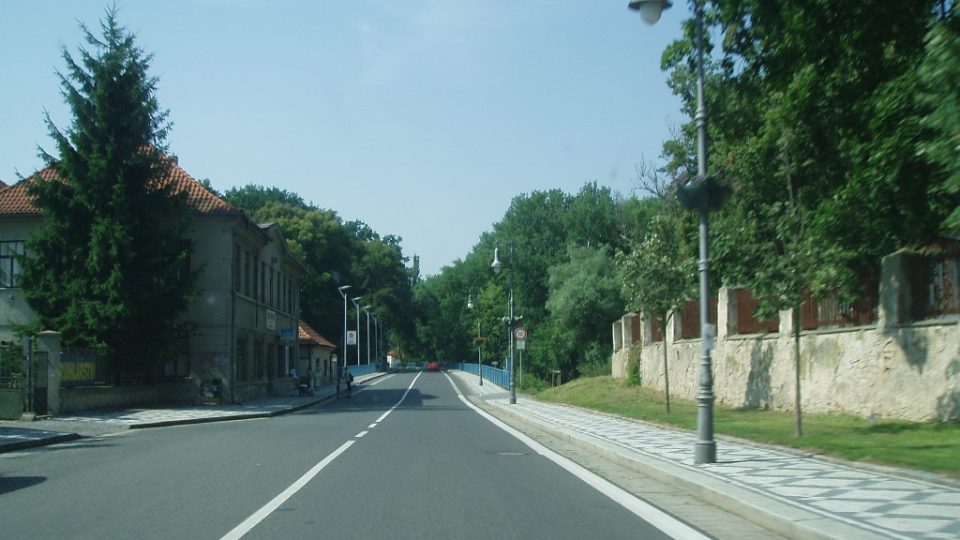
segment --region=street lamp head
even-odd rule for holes
[[[502,265],[501,261],[499,259],[499,248],[495,248],[494,260],[491,267],[496,275],[501,271]]]
[[[346,285],[338,287],[338,290],[342,293],[348,289],[352,288],[351,287],[351,285]]]
[[[657,23],[660,19],[663,11],[672,7],[672,3],[668,0],[630,0],[628,7],[633,10],[639,11],[644,21],[651,25]]]
[[[473,310],[474,308],[474,304],[472,300],[472,292],[468,297],[468,301],[467,305],[468,309]]]
[[[698,176],[679,185],[677,191],[677,196],[683,207],[688,210],[700,212],[710,212],[720,210],[730,195],[730,189],[726,186],[719,184],[713,176],[708,175],[704,177]]]
[[[362,296],[359,296],[351,298],[351,300],[354,304],[358,306],[359,304],[359,302],[358,301],[363,298]]]
[[[372,309],[372,305],[368,305],[370,304],[364,306],[361,308],[365,311],[368,311],[371,307]]]

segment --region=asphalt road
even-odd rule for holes
[[[558,456],[489,417],[459,397],[452,380],[444,373],[408,373],[386,376],[361,387],[353,397],[283,417],[134,431],[0,457],[0,530],[6,538],[550,538],[693,538],[699,534]]]

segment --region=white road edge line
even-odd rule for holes
[[[357,441],[351,440],[346,442],[316,465],[285,490],[225,535],[220,540],[236,540],[240,539],[301,489],[321,471]]]
[[[652,525],[675,539],[694,540],[710,540],[705,535],[633,495],[569,459],[554,452],[469,402],[457,389],[455,384],[448,374],[445,374],[461,401],[477,413],[495,425],[521,441],[537,453],[552,461],[598,491]]]

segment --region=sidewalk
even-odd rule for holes
[[[684,490],[701,499],[790,538],[843,538],[960,539],[960,482],[944,477],[915,472],[865,466],[776,448],[717,438],[717,464],[695,465],[692,460],[696,434],[569,406],[545,403],[521,395],[513,406],[505,389],[488,383],[478,387],[476,375],[461,372],[450,372],[499,413],[503,413],[520,422],[542,429],[622,465]]]
[[[316,405],[335,398],[337,388],[332,382],[315,388],[313,396],[282,396],[272,397],[245,404],[201,405],[159,409],[132,409],[108,411],[97,411],[45,418],[34,422],[0,421],[0,453],[69,441],[88,435],[99,435],[124,430],[277,416]],[[380,377],[384,373],[374,373],[356,377],[355,385]],[[341,385],[341,394],[345,395],[346,390]]]

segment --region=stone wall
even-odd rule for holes
[[[163,405],[183,405],[199,403],[199,386],[193,379],[183,381],[136,386],[97,386],[66,388],[61,388],[59,393],[60,403],[59,414],[73,413],[103,409],[117,409]]]
[[[629,356],[631,348],[640,343],[640,327],[641,323],[640,316],[635,313],[628,313],[620,319],[612,324],[613,348],[612,369],[613,377],[618,378],[625,378],[627,375]]]
[[[800,341],[801,402],[804,411],[815,413],[844,413],[919,421],[928,420],[954,420],[960,418],[960,318],[953,316],[911,323],[903,320],[909,298],[897,285],[907,281],[896,275],[896,269],[904,267],[898,257],[886,257],[877,324],[840,329],[802,331]],[[746,335],[737,334],[729,291],[720,289],[716,345],[711,354],[716,402],[727,406],[792,410],[794,405],[794,369],[793,312],[780,312],[780,332]],[[701,346],[699,339],[678,339],[680,317],[673,317],[662,342],[650,343],[650,322],[643,319],[643,340],[615,347],[613,376],[622,378],[626,372],[618,367],[618,361],[625,362],[631,345],[641,347],[641,379],[643,386],[663,391],[663,347],[667,346],[671,396],[694,400],[697,392]]]

